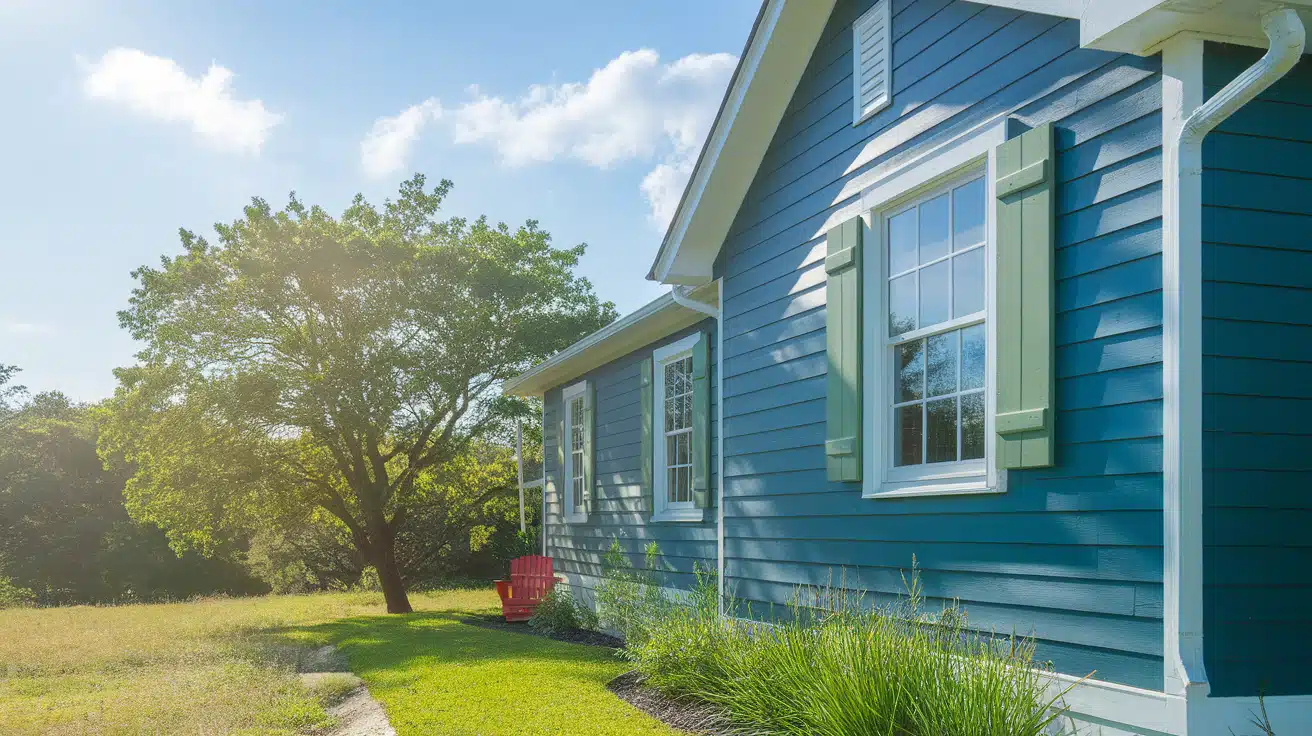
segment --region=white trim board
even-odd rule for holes
[[[1179,145],[1179,133],[1186,118],[1203,103],[1203,41],[1182,35],[1169,44],[1163,53],[1163,241],[1162,245],[1163,345],[1163,568],[1165,691],[1183,695],[1191,685],[1206,687],[1207,677],[1203,667],[1202,614],[1202,410],[1201,361],[1202,357],[1201,272],[1201,145]],[[1197,176],[1182,176],[1182,168],[1197,171]]]
[[[518,376],[505,382],[501,388],[504,395],[527,397],[541,396],[548,390],[598,367],[708,318],[705,314],[678,304],[670,293],[666,293],[635,311],[589,335]],[[700,295],[701,289],[693,292],[694,296]]]
[[[1007,118],[995,119],[933,149],[884,174],[865,188],[855,204],[866,226],[864,267],[863,323],[868,326],[862,350],[865,411],[862,418],[864,435],[862,497],[867,499],[1006,492],[1006,473],[998,471],[993,456],[995,443],[988,441],[982,480],[977,473],[964,480],[944,479],[901,487],[886,480],[887,407],[875,404],[888,396],[887,379],[882,339],[876,339],[886,319],[882,292],[870,293],[872,288],[884,289],[886,280],[883,271],[883,213],[939,185],[981,168],[985,179],[987,253],[993,254],[996,246],[996,217],[994,213],[994,150],[1008,139],[1012,124]],[[993,257],[986,258],[987,346],[988,356],[996,356],[996,319]],[[995,361],[991,357],[987,362],[986,416],[990,418],[985,437],[991,437],[992,419],[995,409]]]
[[[832,11],[836,0],[766,0],[747,46],[648,276],[661,283],[699,285],[711,281],[713,263],[728,231]],[[754,84],[757,79],[768,80],[762,84]]]

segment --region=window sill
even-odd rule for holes
[[[989,485],[984,479],[959,482],[928,481],[922,484],[894,483],[886,483],[876,489],[863,491],[862,498],[871,499],[887,499],[959,495],[1000,494],[1006,491],[1000,484]]]
[[[650,518],[650,522],[700,522],[704,521],[704,517],[705,509],[697,508],[690,509],[669,509],[653,514]]]
[[[573,524],[582,524],[588,522],[588,516],[586,513],[575,512],[564,515],[564,520],[566,523]]]

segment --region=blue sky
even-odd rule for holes
[[[234,219],[252,195],[281,206],[290,192],[339,213],[357,191],[380,203],[413,171],[456,182],[446,214],[489,217],[514,224],[536,217],[561,246],[590,243],[581,271],[625,313],[661,293],[643,278],[758,7],[757,0],[497,2],[195,2],[3,0],[0,4],[0,138],[6,148],[0,167],[0,360],[23,368],[20,380],[32,390],[60,389],[79,400],[97,400],[113,393],[112,368],[131,363],[136,347],[116,322],[134,284],[129,271],[178,250],[178,227],[209,233],[214,222]]]

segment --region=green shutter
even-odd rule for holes
[[[827,275],[826,325],[827,335],[827,371],[826,449],[828,478],[832,481],[861,481],[862,354],[862,274],[861,259],[863,219],[855,217],[827,231],[827,257],[825,263]]]
[[[654,513],[653,480],[653,360],[648,358],[640,364],[641,448],[641,489],[643,500],[643,511],[648,514]]]
[[[1052,125],[1046,124],[998,146],[996,159],[997,233],[997,348],[996,365],[997,399],[995,429],[998,435],[997,464],[1004,469],[1048,467],[1054,465],[1055,422],[1054,337],[1055,312],[1054,289],[1054,154]]]
[[[708,508],[710,504],[710,405],[709,336],[702,332],[692,351],[693,406],[692,411],[692,454],[693,500],[697,508]]]
[[[584,509],[587,514],[593,513],[595,505],[594,501],[595,491],[594,462],[594,440],[595,414],[594,410],[595,398],[595,384],[589,380],[585,385],[583,394],[584,406],[583,472],[584,484]]]

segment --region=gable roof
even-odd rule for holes
[[[764,0],[714,122],[647,278],[670,284],[700,285],[711,281],[711,270],[716,256],[833,9],[836,0]]]
[[[716,258],[835,5],[835,0],[764,0],[714,122],[647,277],[663,283],[697,285],[710,282]],[[1258,21],[1258,4],[1248,0],[1208,0],[1201,2],[1171,0],[971,0],[977,3],[1080,20],[1082,46],[1145,55],[1155,53],[1161,42],[1180,32],[1193,32],[1210,39],[1260,46],[1267,44]],[[1312,15],[1312,0],[1284,0],[1306,16]]]

